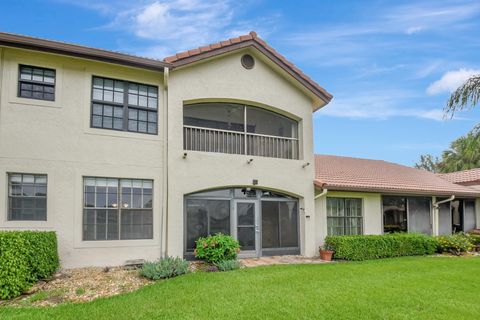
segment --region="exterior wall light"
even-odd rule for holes
[[[308,162],[304,164],[303,163],[302,168],[304,168],[310,165],[310,163]]]
[[[188,154],[185,152],[182,157],[183,159],[187,159],[186,158]]]
[[[248,160],[247,159],[247,164],[251,164],[252,163],[254,159],[252,158]]]

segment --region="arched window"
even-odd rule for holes
[[[299,159],[298,122],[294,120],[274,112],[257,107],[230,103],[198,103],[184,106],[184,150],[229,153],[291,159]]]

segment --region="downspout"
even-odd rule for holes
[[[433,215],[434,223],[433,234],[434,236],[438,236],[439,234],[439,205],[445,203],[453,201],[455,199],[455,195],[452,195],[447,199],[439,201],[433,203]]]
[[[322,189],[322,192],[314,197],[314,201],[315,200],[323,196],[326,196],[328,192],[328,189],[324,189],[326,188]]]
[[[4,74],[4,54],[5,48],[1,47],[0,47],[0,106],[2,103],[2,86]],[[0,113],[0,117],[1,119],[1,115]],[[1,107],[0,109],[1,111]]]
[[[452,201],[455,199],[455,195],[452,195],[450,198],[440,201],[433,203],[434,208],[437,208],[438,209],[440,204],[441,204]]]
[[[168,256],[168,193],[169,189],[168,184],[169,163],[168,156],[168,130],[169,132],[168,123],[168,91],[169,69],[168,67],[164,67],[164,76],[163,83],[164,91],[163,98],[164,112],[163,117],[164,121],[163,123],[164,127],[163,136],[163,155],[164,159],[163,170],[163,197],[162,232],[162,243],[160,255],[164,257]],[[164,252],[161,252],[163,248]]]

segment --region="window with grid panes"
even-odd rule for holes
[[[94,76],[92,87],[92,114],[91,123],[92,127],[152,134],[157,134],[158,112],[158,88],[153,86],[112,79],[98,77]]]
[[[327,231],[328,235],[358,235],[363,233],[362,201],[362,199],[356,198],[345,198],[327,197]]]
[[[141,239],[153,239],[153,211],[152,202],[153,180],[103,178],[87,177],[84,180],[84,202],[83,225],[83,239],[88,241],[93,240],[118,240]]]
[[[47,221],[47,175],[32,174],[12,173],[8,175],[8,220],[15,221]]]
[[[55,70],[33,66],[19,65],[18,96],[24,98],[53,101],[55,100],[55,80],[56,74]]]

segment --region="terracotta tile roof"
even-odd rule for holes
[[[438,176],[451,182],[461,184],[473,184],[477,183],[480,184],[480,168],[476,168],[474,169],[466,170],[443,174],[438,174]]]
[[[430,172],[380,160],[375,160],[337,156],[325,155],[315,155],[315,178],[314,182],[316,186],[332,190],[358,191],[373,192],[406,194],[429,195],[450,195],[476,197],[480,197],[480,190],[475,190],[468,187],[455,184],[445,180]]]
[[[260,38],[257,35],[253,30],[248,35],[244,35],[194,49],[178,53],[163,60],[166,62],[171,63],[175,66],[180,66],[221,54],[250,46],[255,47],[265,54],[303,84],[311,91],[326,103],[330,102],[333,96],[289,61],[282,55]]]

